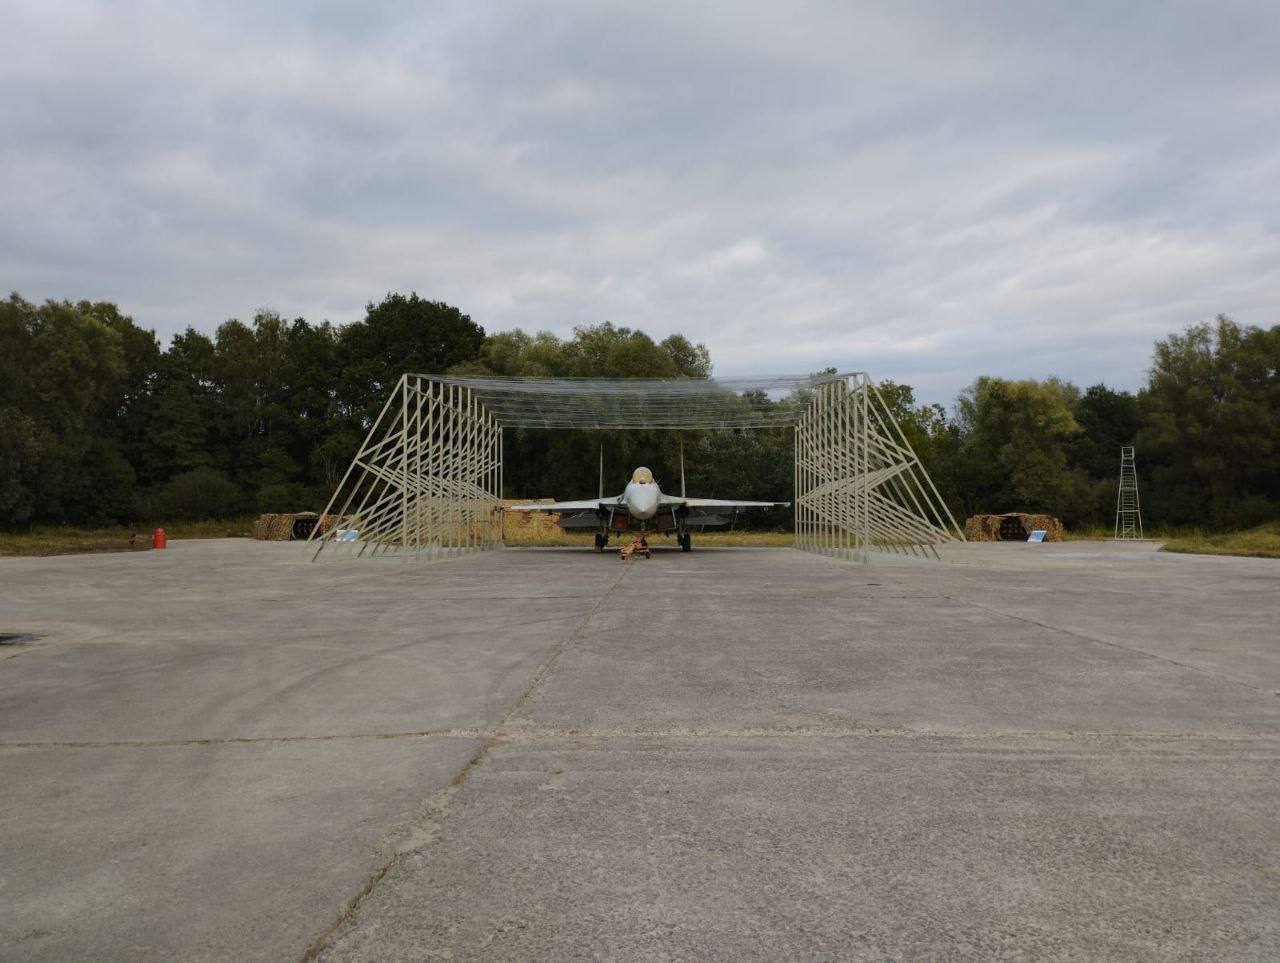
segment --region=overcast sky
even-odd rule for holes
[[[945,402],[979,373],[1139,385],[1155,338],[1222,311],[1248,323],[1275,324],[1280,283],[1280,2],[1255,2],[764,3],[224,4],[41,3],[0,7],[0,284],[27,297],[111,300],[163,336],[272,308],[285,315],[348,322],[388,291],[412,291],[459,306],[490,332],[517,327],[568,334],[574,325],[608,320],[662,337],[676,330],[707,343],[719,374],[801,373],[830,365],[911,383],[925,399]]]

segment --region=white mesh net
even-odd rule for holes
[[[716,378],[708,379],[593,379],[450,376],[431,375],[430,380],[470,389],[502,427],[625,429],[706,429],[784,427],[796,424],[809,392],[832,375]]]

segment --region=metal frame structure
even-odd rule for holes
[[[1144,539],[1141,516],[1135,458],[1135,448],[1131,446],[1121,446],[1120,476],[1117,494],[1116,515],[1114,539]]]
[[[874,382],[866,373],[827,377],[815,386],[814,397],[797,422],[795,436],[795,547],[839,558],[867,560],[870,549],[938,557],[936,545],[953,539],[964,540],[963,533],[906,438]]]
[[[504,427],[631,429],[795,428],[795,547],[838,558],[866,560],[871,549],[937,557],[936,544],[964,537],[870,375],[857,373],[784,378],[644,380],[487,378],[406,374],[397,383],[326,508],[326,523],[314,530],[315,554],[435,560],[502,546],[503,434]],[[763,406],[752,401],[762,395],[784,403]]]
[[[502,429],[470,389],[420,375],[405,374],[398,382],[325,510],[328,517],[346,492],[335,519],[317,538],[319,526],[310,539],[318,542],[313,561],[327,548],[332,554],[362,557],[397,555],[405,559],[437,559],[498,547],[501,543]]]

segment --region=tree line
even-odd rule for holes
[[[460,309],[415,295],[390,294],[354,323],[338,326],[261,311],[248,323],[229,319],[211,337],[188,327],[166,347],[111,303],[51,301],[36,306],[15,294],[0,305],[0,527],[15,529],[37,523],[98,524],[231,517],[263,511],[321,510],[393,385],[404,371],[563,377],[709,378],[712,365],[708,349],[677,334],[657,342],[642,332],[606,323],[576,328],[571,339],[514,330],[489,335]],[[1083,390],[1061,379],[1013,380],[981,376],[962,392],[952,409],[917,403],[910,385],[881,382],[885,398],[956,516],[1014,510],[1048,512],[1073,525],[1108,524],[1113,516],[1120,445],[1136,444],[1144,514],[1149,524],[1239,527],[1280,517],[1280,327],[1245,326],[1222,316],[1156,342],[1145,386],[1134,394],[1096,384]],[[706,496],[791,500],[792,442],[789,429],[701,432],[518,429],[506,433],[506,496],[571,498],[594,493],[599,445],[604,445],[609,490],[620,489],[629,469],[644,462],[672,489],[683,443],[690,490]],[[796,402],[759,396],[742,403],[766,406]],[[780,511],[759,521],[784,526],[790,515]]]

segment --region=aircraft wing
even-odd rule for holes
[[[596,499],[554,502],[542,502],[512,505],[505,506],[505,510],[523,512],[549,512],[553,513],[571,511],[584,511],[602,509],[607,510],[612,507],[617,507],[609,499]]]
[[[790,502],[774,502],[726,499],[696,498],[689,498],[663,495],[663,504],[683,505],[691,509],[748,508],[788,507]]]

